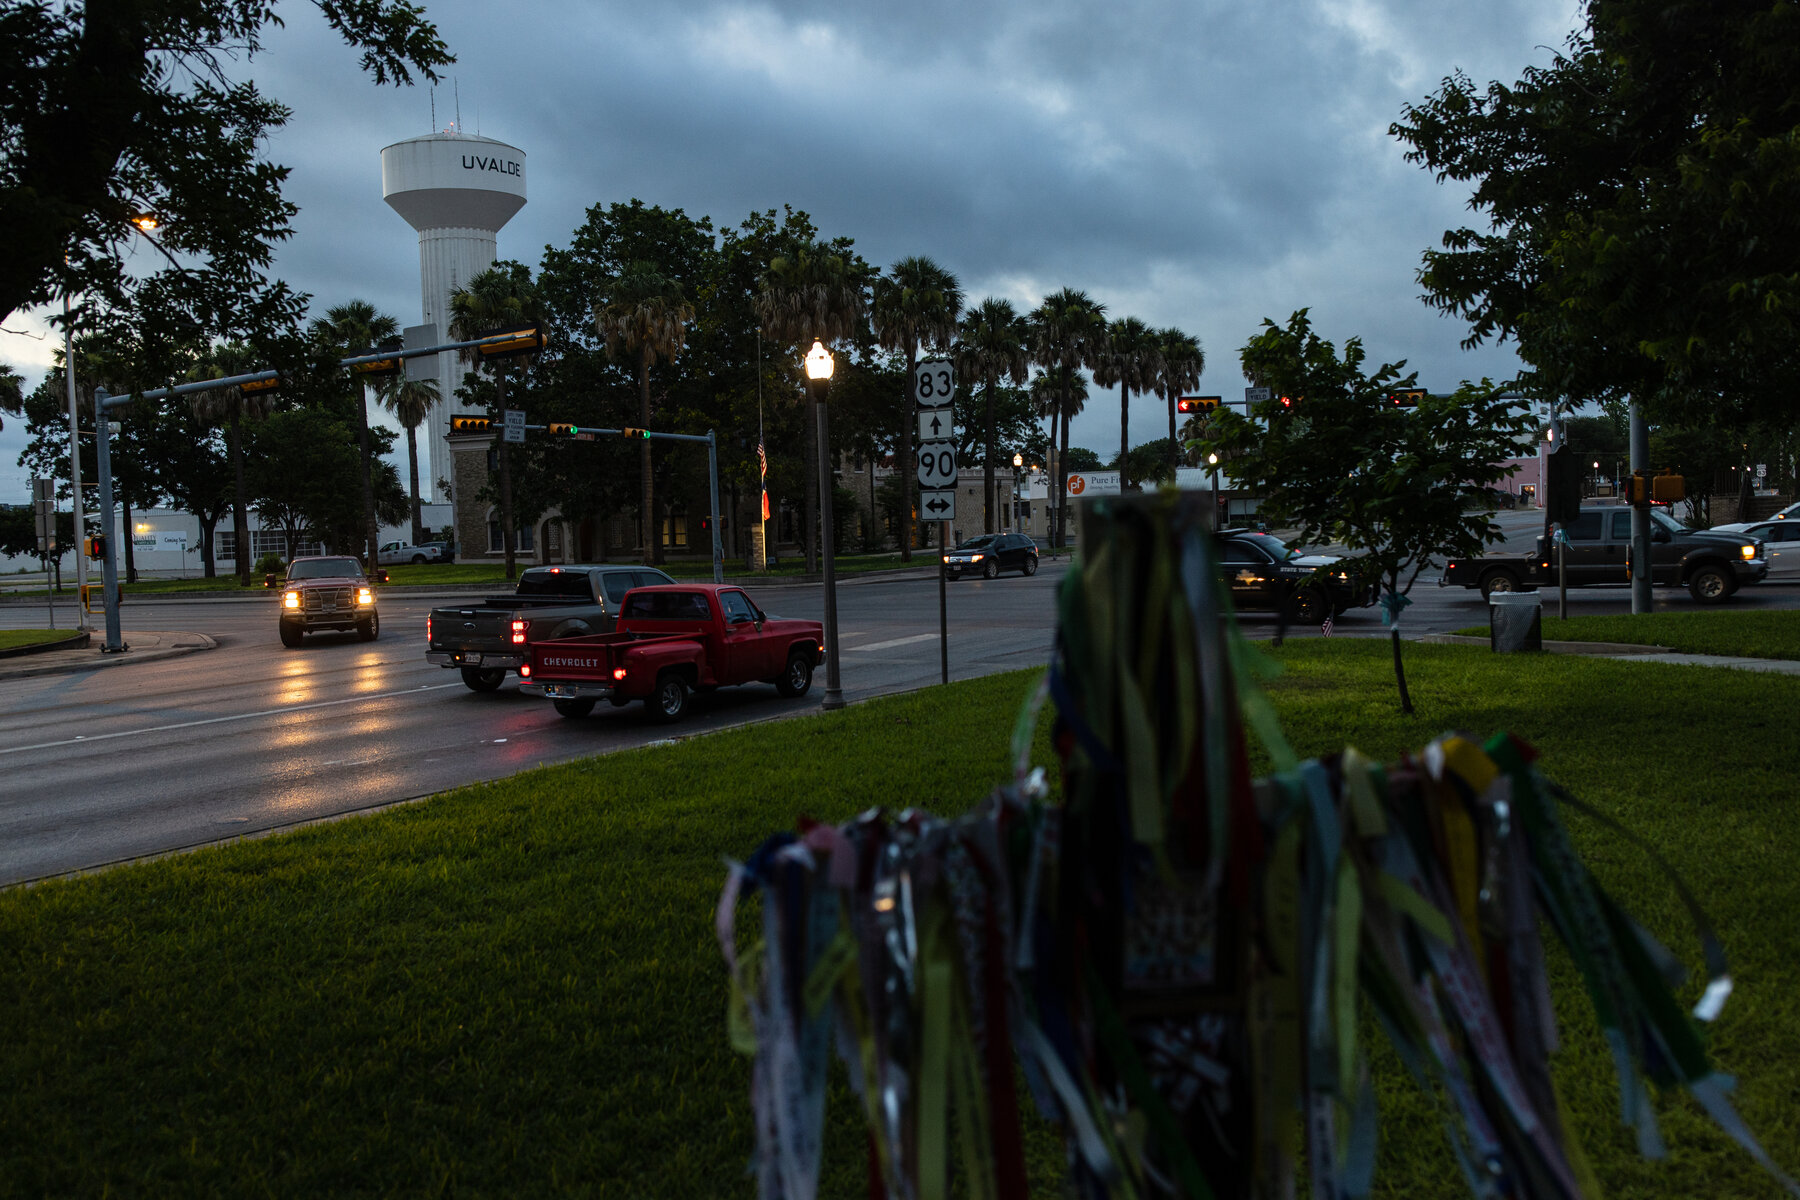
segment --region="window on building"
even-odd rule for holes
[[[505,549],[501,524],[496,513],[490,513],[487,523],[489,553],[504,553]],[[534,527],[527,526],[515,531],[515,552],[520,553],[534,553]]]
[[[687,535],[687,519],[685,513],[671,513],[663,518],[662,545],[666,548],[686,548],[688,544]]]

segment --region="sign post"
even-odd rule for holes
[[[955,511],[955,491],[958,473],[954,431],[954,370],[949,360],[927,360],[916,365],[911,382],[921,438],[916,477],[920,488],[920,511],[922,518],[938,520],[939,563],[938,578],[940,629],[940,681],[948,684],[947,591],[947,568],[944,561]]]
[[[55,630],[54,590],[51,586],[50,569],[50,557],[56,548],[56,528],[54,500],[54,482],[49,478],[32,477],[33,495],[36,524],[36,539],[46,577],[46,591],[48,599],[50,628]]]

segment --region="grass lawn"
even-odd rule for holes
[[[750,1194],[748,1064],[726,1046],[724,972],[711,927],[725,856],[741,857],[804,812],[834,822],[876,804],[962,811],[1001,777],[1012,716],[1035,677],[1022,672],[530,773],[389,812],[0,895],[0,1195],[317,1193],[707,1197]],[[1312,755],[1350,743],[1388,759],[1445,729],[1511,729],[1540,746],[1548,771],[1674,857],[1708,905],[1731,954],[1738,989],[1711,1038],[1722,1069],[1741,1075],[1739,1102],[1752,1127],[1787,1167],[1800,1166],[1800,826],[1791,813],[1794,763],[1786,716],[1800,701],[1800,680],[1556,656],[1493,656],[1481,648],[1409,645],[1405,655],[1418,717],[1398,717],[1386,642],[1288,642],[1270,693],[1297,751]],[[1558,1077],[1608,1196],[1773,1197],[1774,1187],[1684,1099],[1661,1103],[1671,1159],[1642,1164],[1619,1124],[1612,1072],[1571,967],[1556,960],[1553,983],[1565,1036]],[[1389,1056],[1376,1058],[1383,1098],[1381,1196],[1431,1197],[1463,1194],[1434,1117]],[[1604,883],[1688,961],[1699,957],[1674,896],[1650,862],[1577,816],[1573,833]],[[832,1097],[824,1196],[862,1195],[865,1143],[847,1092]],[[1041,1125],[1030,1142],[1035,1194],[1058,1195],[1059,1145]],[[1662,734],[1673,724],[1690,731],[1679,747]]]
[[[1603,642],[1659,646],[1686,653],[1778,659],[1800,659],[1800,611],[1732,611],[1728,605],[1720,611],[1651,613],[1634,615],[1584,616],[1560,619],[1545,612],[1542,624],[1544,640]],[[1485,625],[1458,630],[1459,634],[1486,637],[1489,631]]]
[[[68,629],[59,630],[0,630],[0,650],[65,640],[73,636],[75,631]]]

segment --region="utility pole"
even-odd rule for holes
[[[1651,612],[1651,547],[1650,512],[1647,496],[1644,503],[1633,503],[1631,511],[1631,610],[1634,615]],[[1630,467],[1633,474],[1650,469],[1647,425],[1642,415],[1636,395],[1630,399],[1629,411]]]

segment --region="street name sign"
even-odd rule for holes
[[[912,381],[915,404],[920,408],[940,408],[950,405],[954,398],[954,375],[952,365],[948,360],[925,360],[915,367]]]

